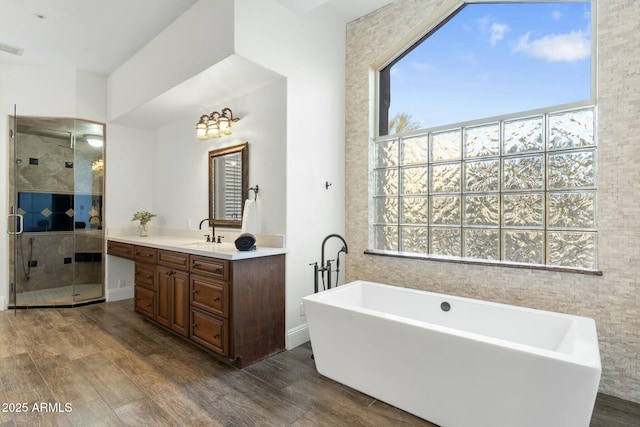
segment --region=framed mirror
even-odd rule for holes
[[[248,159],[248,141],[240,145],[209,151],[209,218],[214,219],[215,226],[235,228],[240,228],[242,224],[242,218],[244,203],[247,198],[248,190],[249,165]]]

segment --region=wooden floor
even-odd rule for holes
[[[207,353],[133,314],[133,300],[68,309],[37,309],[0,312],[0,426],[66,425],[93,426],[105,425],[160,426],[164,425],[283,426],[434,426],[425,421],[323,377],[316,372],[308,344],[280,354],[242,370],[237,370],[218,362]],[[604,427],[640,426],[640,405],[600,394],[591,426]]]

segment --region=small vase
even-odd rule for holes
[[[143,223],[141,222],[138,227],[138,235],[141,237],[147,237],[149,234],[148,227],[147,223]]]

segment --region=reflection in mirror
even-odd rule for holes
[[[214,219],[215,225],[236,228],[240,228],[242,224],[242,215],[244,202],[247,198],[249,169],[248,162],[248,142],[240,145],[209,151],[209,218]]]

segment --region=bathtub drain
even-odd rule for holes
[[[442,302],[440,307],[443,311],[448,312],[451,308],[450,304],[449,303],[445,301],[446,302]]]

